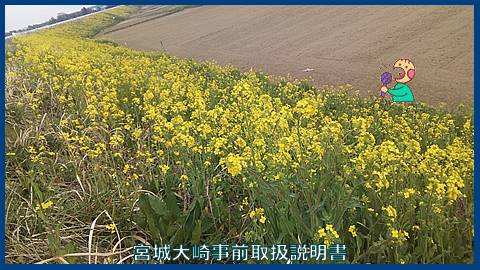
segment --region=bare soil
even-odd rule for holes
[[[399,58],[407,58],[413,61],[416,67],[416,76],[410,84],[414,91],[416,100],[432,104],[445,103],[451,106],[461,103],[473,106],[474,80],[474,33],[473,6],[261,6],[203,6],[171,11],[173,7],[144,7],[130,19],[100,34],[99,38],[108,39],[130,48],[153,51],[163,51],[179,57],[200,60],[213,60],[222,65],[230,64],[245,70],[252,68],[271,74],[311,80],[315,86],[351,84],[364,95],[379,95],[380,73],[392,70],[393,63]]]

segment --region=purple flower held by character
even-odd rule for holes
[[[384,86],[386,86],[392,82],[392,74],[388,72],[384,72],[381,76],[381,81]],[[385,97],[385,93],[381,91],[381,96],[384,97]]]

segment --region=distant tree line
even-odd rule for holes
[[[80,10],[75,12],[69,13],[60,13],[55,17],[50,18],[48,21],[41,23],[28,26],[22,29],[12,30],[5,33],[6,37],[19,33],[32,30],[39,28],[57,23],[78,17],[97,12],[103,10],[111,8],[117,5],[97,5],[90,7],[84,7]]]

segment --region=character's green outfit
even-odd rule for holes
[[[389,89],[388,91],[392,96],[393,102],[412,102],[414,101],[414,97],[410,87],[403,83],[397,83],[393,89]]]

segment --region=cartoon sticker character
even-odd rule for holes
[[[399,68],[399,77],[394,80],[398,83],[394,87],[390,89],[385,85],[380,88],[383,93],[388,93],[392,95],[393,102],[414,102],[414,96],[410,87],[406,84],[414,78],[415,73],[415,69],[414,65],[410,60],[406,59],[400,59],[395,62],[394,66],[394,70]]]

